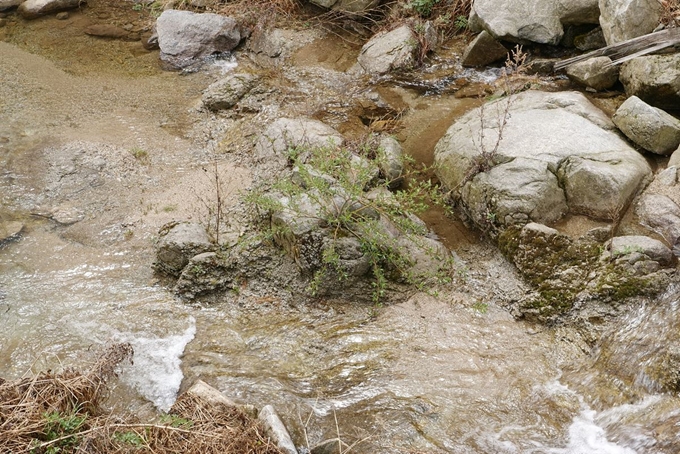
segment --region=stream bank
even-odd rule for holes
[[[124,372],[111,404],[121,410],[141,411],[149,401],[161,409],[169,407],[181,383],[201,377],[232,398],[262,406],[273,402],[297,439],[315,442],[336,436],[335,418],[342,438],[357,445],[359,452],[675,452],[678,437],[673,425],[678,398],[646,385],[645,376],[628,377],[622,394],[610,364],[627,364],[629,353],[612,347],[621,341],[615,333],[629,329],[631,338],[660,344],[678,330],[640,320],[676,320],[677,293],[671,288],[665,300],[649,300],[636,312],[622,311],[597,327],[613,340],[598,347],[603,353],[590,355],[595,340],[570,327],[547,328],[514,320],[504,308],[529,290],[512,265],[477,233],[463,229],[447,241],[465,265],[457,288],[442,289],[436,296],[419,293],[400,303],[377,308],[353,301],[295,301],[245,285],[236,292],[181,303],[151,272],[152,240],[162,225],[171,221],[206,217],[200,196],[211,188],[204,176],[218,150],[219,164],[230,177],[230,203],[237,204],[238,191],[259,175],[249,159],[254,134],[281,109],[294,113],[316,113],[346,135],[365,127],[358,115],[346,122],[348,87],[361,91],[346,74],[325,72],[325,54],[340,55],[345,43],[328,36],[311,40],[296,57],[297,67],[265,73],[274,88],[261,96],[257,112],[235,111],[215,116],[201,109],[198,101],[205,87],[222,75],[220,65],[185,76],[158,70],[153,52],[128,59],[133,67],[87,65],[78,52],[68,53],[69,38],[63,35],[57,58],[28,38],[25,48],[9,33],[10,43],[1,43],[3,118],[0,134],[3,138],[3,216],[25,222],[23,236],[0,250],[2,304],[6,304],[2,338],[2,377],[18,377],[29,367],[46,369],[76,362],[79,350],[114,339],[131,342],[140,356]],[[394,105],[411,106],[397,135],[409,154],[428,153],[446,129],[444,123],[474,107],[475,100],[441,96],[423,97],[419,92],[387,83],[374,89]],[[14,25],[25,37],[50,35],[57,20],[49,18]],[[123,42],[80,37],[99,55],[108,55],[108,47],[128,46]],[[255,64],[237,57],[239,69]]]

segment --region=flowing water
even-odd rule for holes
[[[15,29],[10,44],[0,42],[0,159],[2,163],[0,220],[21,220],[25,225],[21,238],[0,247],[0,377],[14,379],[29,371],[77,365],[85,353],[109,342],[129,341],[135,349],[134,364],[124,366],[111,405],[119,411],[141,411],[148,403],[167,411],[181,386],[199,377],[236,400],[261,406],[271,402],[278,409],[300,447],[338,436],[353,446],[352,452],[390,453],[409,452],[589,454],[680,453],[680,399],[660,392],[653,364],[678,352],[679,289],[671,289],[665,297],[646,303],[613,322],[594,351],[587,356],[569,336],[516,321],[496,303],[495,294],[521,293],[524,289],[500,255],[460,226],[447,242],[470,263],[461,286],[437,297],[419,294],[402,303],[380,308],[351,303],[294,304],[243,294],[225,296],[221,301],[182,303],[152,275],[152,236],[165,221],[196,215],[185,202],[201,172],[197,164],[207,157],[189,134],[199,120],[192,108],[212,76],[202,73],[181,76],[160,71],[151,63],[156,56],[136,51],[135,45],[73,37],[74,47],[92,56],[87,62],[60,50],[56,59],[39,43],[58,23],[50,18],[32,25],[33,41]],[[395,86],[388,88],[417,107],[405,122],[413,127],[401,138],[410,154],[427,153],[452,119],[475,104],[450,96]],[[125,62],[123,72],[98,64],[103,55]],[[247,183],[249,171],[228,163],[240,186]],[[141,162],[140,149],[151,163]]]

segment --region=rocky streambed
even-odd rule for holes
[[[357,452],[402,452],[669,453],[677,451],[677,268],[678,176],[671,147],[653,141],[667,133],[633,139],[640,126],[622,126],[625,109],[642,109],[637,117],[661,117],[660,132],[674,124],[651,105],[619,94],[588,93],[564,78],[516,75],[506,80],[499,68],[463,69],[464,39],[438,44],[426,25],[393,29],[388,41],[332,34],[319,27],[254,29],[228,42],[234,53],[183,55],[163,35],[164,27],[174,33],[184,12],[170,10],[159,17],[160,57],[165,65],[187,66],[183,73],[160,70],[158,50],[149,50],[148,10],[127,2],[113,5],[95,1],[61,19],[49,15],[29,22],[10,10],[0,31],[2,203],[0,215],[6,239],[0,250],[1,376],[14,379],[29,369],[76,364],[80,350],[113,340],[131,342],[136,352],[135,364],[124,369],[110,404],[120,411],[168,410],[179,389],[201,378],[237,402],[276,406],[301,452],[326,439],[339,437]],[[401,211],[386,221],[368,209],[390,210],[395,187],[435,177],[443,183],[458,216],[448,219],[438,207],[419,214],[426,224]],[[374,305],[376,265],[360,238],[384,239],[412,259],[386,266],[383,304]],[[340,175],[310,154],[288,155],[289,148],[334,150],[341,144],[354,151]],[[329,243],[329,224],[346,213],[350,217],[337,224],[347,231],[366,221],[371,234]],[[395,76],[396,68],[414,66],[422,44],[436,50],[423,67]],[[403,155],[436,168],[434,172],[407,177],[412,164],[393,157]],[[256,191],[277,202],[254,209],[243,197]],[[318,270],[331,263],[330,271],[312,296],[308,289]],[[261,235],[271,219],[286,229],[271,238]],[[479,94],[505,95],[480,110]],[[343,174],[362,187],[348,196]],[[313,185],[321,194],[281,191]],[[330,245],[339,258],[325,263]],[[335,213],[326,206],[350,207]],[[125,32],[113,37],[112,26]]]

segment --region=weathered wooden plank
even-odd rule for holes
[[[631,59],[680,44],[680,28],[669,28],[602,48],[579,56],[563,60],[555,64],[555,70],[563,69],[575,63],[587,60],[591,58],[602,56],[606,56],[612,59],[612,64],[619,64]]]

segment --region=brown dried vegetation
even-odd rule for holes
[[[132,357],[132,347],[128,344],[116,344],[109,347],[85,373],[70,369],[57,373],[50,371],[13,382],[0,381],[0,452],[17,454],[22,453],[48,454],[91,453],[106,454],[110,453],[245,454],[280,454],[280,450],[269,441],[259,423],[237,407],[211,404],[192,396],[185,395],[180,397],[168,414],[155,423],[142,423],[133,418],[123,418],[104,413],[100,405],[107,396],[107,383],[116,376],[115,370],[118,364]]]

